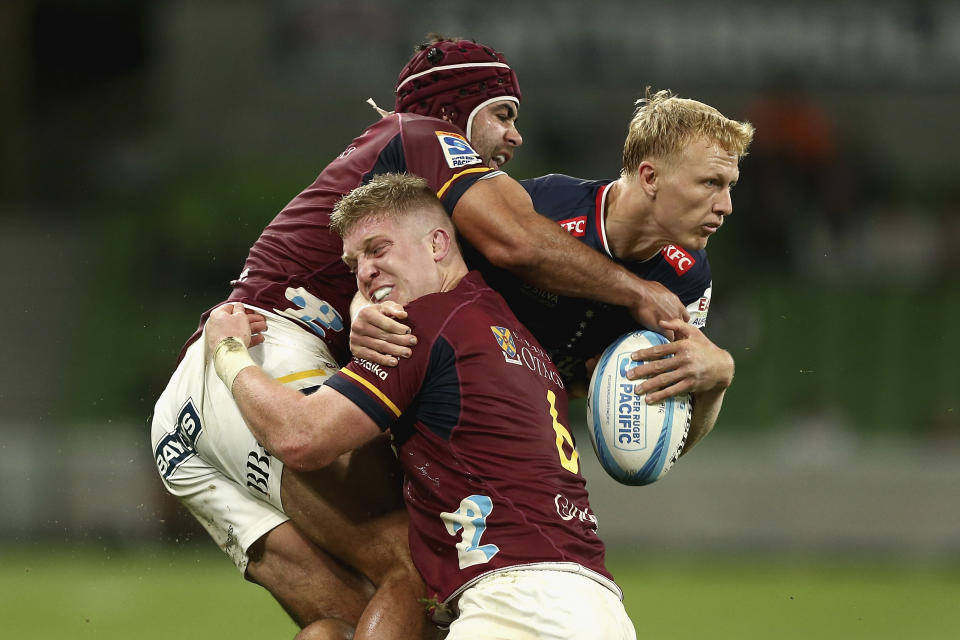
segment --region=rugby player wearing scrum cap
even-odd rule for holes
[[[395,110],[435,117],[451,122],[464,131],[471,145],[489,165],[498,168],[512,158],[512,147],[520,146],[522,140],[515,126],[521,95],[516,75],[501,54],[489,48],[467,40],[446,40],[436,37],[431,42],[418,47],[419,51],[400,73],[396,88]],[[505,131],[493,125],[496,119],[508,126]]]
[[[433,41],[418,51],[398,81],[398,111],[368,127],[268,224],[252,247],[227,301],[243,304],[266,318],[267,328],[250,352],[253,358],[269,375],[303,394],[312,392],[348,361],[349,304],[356,291],[356,280],[341,260],[342,242],[329,228],[330,211],[341,196],[382,173],[408,172],[426,179],[466,238],[491,261],[543,288],[626,306],[646,326],[686,314],[681,302],[667,290],[639,279],[583,245],[534,211],[527,192],[498,168],[521,142],[514,125],[520,94],[516,79],[502,55],[473,41]],[[397,468],[387,442],[383,439],[319,472],[303,473],[272,456],[249,432],[232,398],[206,362],[199,328],[183,348],[177,368],[155,407],[151,443],[164,484],[193,514],[249,580],[267,588],[302,628],[299,638],[415,638],[432,633],[419,600],[425,589],[410,560]],[[467,126],[482,145],[475,150],[463,135]]]

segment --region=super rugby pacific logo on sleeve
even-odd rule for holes
[[[479,155],[462,135],[452,132],[434,131],[437,137],[442,149],[448,165],[451,168],[458,168],[480,163],[481,159]]]

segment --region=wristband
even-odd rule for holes
[[[251,358],[245,345],[235,337],[228,337],[221,340],[215,348],[213,359],[216,372],[232,394],[232,387],[236,377],[240,371],[250,366],[257,366]]]

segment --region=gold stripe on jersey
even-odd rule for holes
[[[488,172],[494,170],[489,167],[472,167],[474,168],[469,168],[456,174],[445,183],[437,193],[437,197],[441,199],[448,188],[458,179],[464,175],[472,173],[483,172]]]
[[[345,367],[340,370],[343,373],[347,375],[363,385],[377,397],[398,417],[402,414],[398,407],[391,401],[378,389],[368,381],[352,371]]]
[[[289,374],[275,379],[282,384],[283,384],[317,376],[329,377],[329,370],[323,369],[313,369]]]

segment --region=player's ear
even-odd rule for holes
[[[445,230],[441,228],[437,228],[432,231],[431,244],[433,258],[435,262],[440,262],[449,254],[451,247],[452,239],[449,233]]]
[[[656,197],[657,186],[661,171],[657,165],[649,161],[643,161],[637,169],[637,181],[643,191],[652,198]]]

